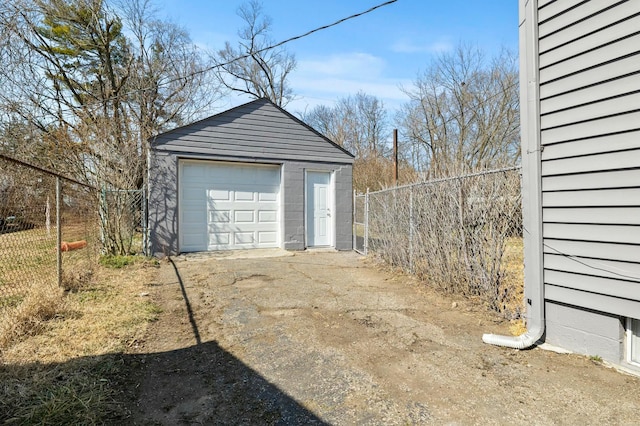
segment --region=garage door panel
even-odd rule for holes
[[[181,251],[219,250],[245,248],[278,247],[280,231],[279,217],[280,171],[279,166],[235,165],[227,163],[184,161],[182,165],[181,194]]]
[[[229,210],[221,210],[219,211],[210,211],[209,214],[210,215],[209,220],[210,223],[219,224],[230,223],[231,213]]]
[[[261,244],[276,244],[277,242],[277,233],[275,232],[258,232],[258,242]]]
[[[235,240],[235,244],[238,245],[251,245],[255,244],[255,232],[235,232],[234,234]]]
[[[270,192],[260,192],[258,195],[258,200],[260,201],[269,202],[273,202],[277,200],[277,191],[275,188]]]
[[[229,190],[209,190],[208,192],[209,200],[222,201],[227,201],[231,200],[231,195]]]
[[[213,232],[209,234],[211,239],[211,245],[217,246],[222,245],[229,245],[230,241],[230,236],[231,238],[230,232]]]
[[[246,202],[250,202],[254,201],[255,197],[255,193],[254,192],[244,191],[235,191],[234,201]]]
[[[277,211],[275,210],[260,210],[258,213],[258,219],[259,223],[276,223],[277,221]]]
[[[253,210],[236,210],[234,213],[234,221],[236,224],[247,223],[255,223],[255,211]]]

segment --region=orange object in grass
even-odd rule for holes
[[[61,244],[61,251],[64,252],[70,251],[83,248],[87,246],[87,241],[85,240],[81,240],[79,241],[71,242],[67,242],[63,241]]]

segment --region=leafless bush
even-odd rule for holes
[[[502,312],[508,316],[519,317],[522,308],[519,303],[513,304],[514,294],[522,292],[522,283],[515,283],[522,265],[521,261],[511,259],[514,252],[521,251],[521,207],[519,171],[514,169],[503,170],[434,181],[370,193],[368,211],[368,248],[370,252],[388,263],[413,273],[444,290],[464,295],[482,297],[492,309]]]
[[[102,235],[103,251],[110,254],[123,255],[138,253],[142,251],[142,237],[144,225],[144,199],[142,190],[115,190],[105,190],[101,191],[100,215]]]

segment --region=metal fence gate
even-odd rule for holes
[[[368,194],[358,194],[354,190],[353,201],[353,246],[355,251],[363,255],[367,255],[367,220],[368,214],[367,210],[368,204]]]
[[[103,188],[100,192],[100,204],[99,213],[101,224],[101,238],[104,250],[111,253],[128,254],[142,253],[147,254],[147,205],[146,194],[143,189],[111,189]]]

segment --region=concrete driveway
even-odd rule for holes
[[[255,251],[242,256],[191,255],[163,264],[151,295],[164,310],[138,352],[146,356],[144,373],[140,380],[140,397],[133,409],[136,424],[443,424],[505,424],[527,421],[538,424],[632,424],[638,420],[640,380],[616,372],[586,358],[540,350],[518,351],[484,345],[481,341],[482,332],[508,333],[506,325],[473,301],[454,299],[430,290],[406,276],[379,269],[355,253]]]

